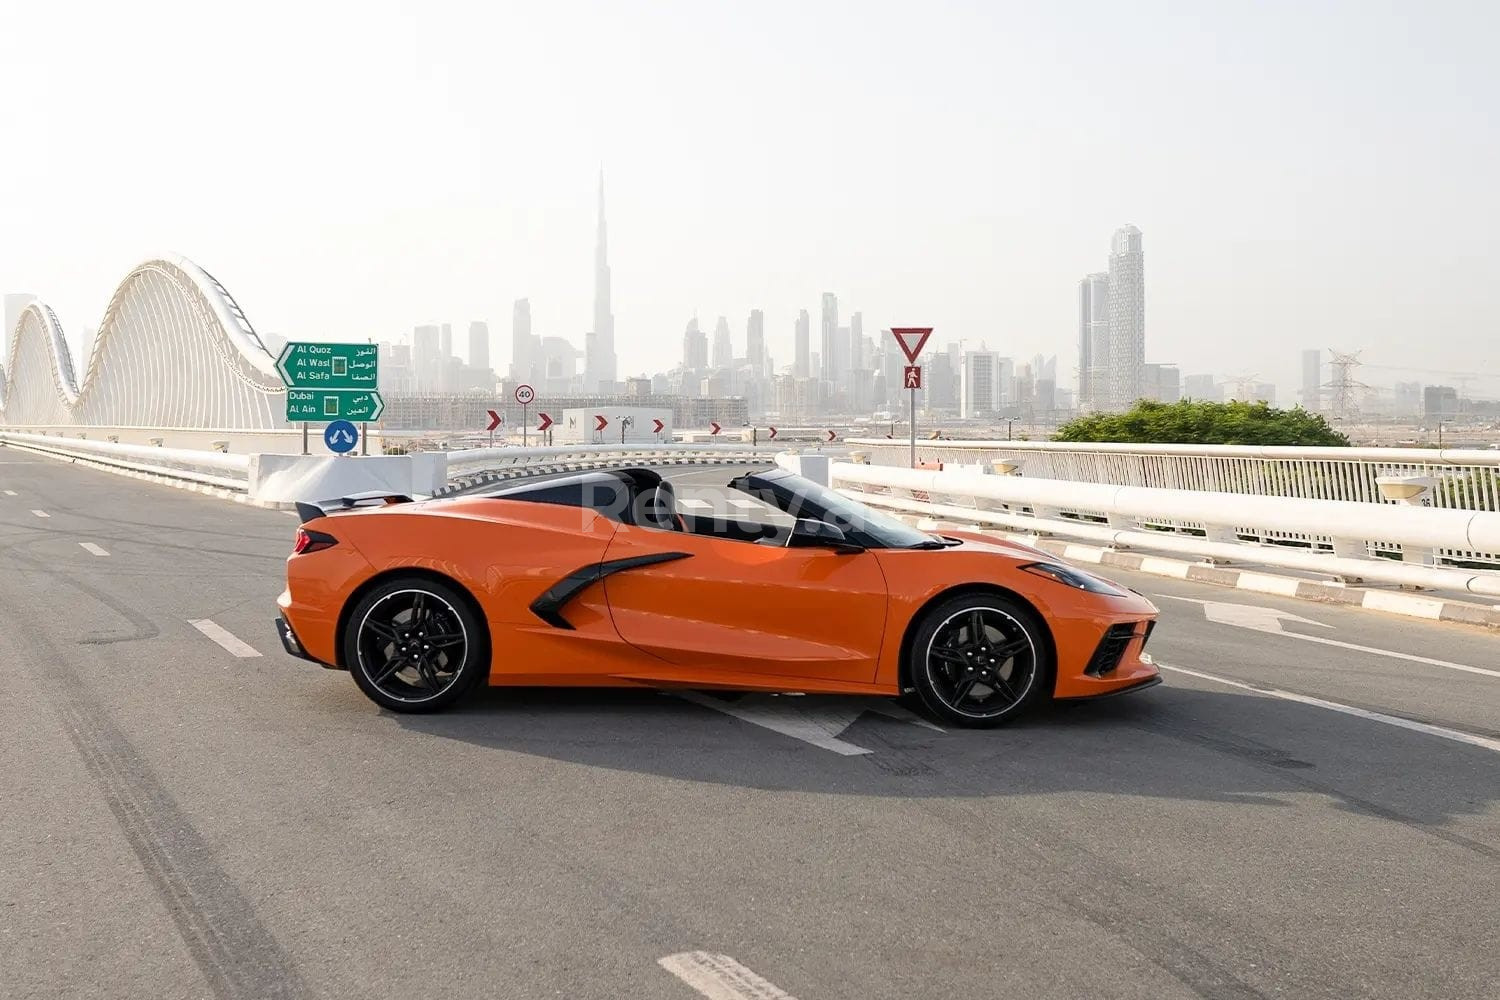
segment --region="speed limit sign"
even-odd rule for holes
[[[514,390],[514,398],[520,405],[525,406],[529,405],[535,398],[535,392],[532,386],[525,384],[521,384]]]

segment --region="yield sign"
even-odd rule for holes
[[[658,418],[653,418],[653,422],[654,426],[653,431],[655,433],[661,433],[664,429],[664,422]]]
[[[607,427],[608,421],[603,415],[594,415],[597,422],[596,427],[596,431],[602,431]]]
[[[711,429],[711,435],[716,435],[720,433],[721,429],[721,425],[715,421],[710,421]]]
[[[538,431],[546,431],[554,422],[550,416],[544,412],[540,413],[541,422],[538,428]]]
[[[491,409],[486,411],[490,418],[490,421],[486,429],[493,432],[503,421],[502,416],[496,411]]]
[[[773,440],[777,437],[778,431],[775,426],[769,426],[769,437]]]
[[[892,332],[907,359],[910,364],[915,365],[916,361],[932,332],[932,328],[892,328]]]

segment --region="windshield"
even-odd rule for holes
[[[758,497],[794,517],[820,520],[842,528],[849,540],[871,548],[916,548],[937,547],[944,543],[935,535],[919,530],[891,515],[874,509],[805,478],[782,470],[742,477],[732,484],[738,489]]]

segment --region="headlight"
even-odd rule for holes
[[[1080,570],[1060,564],[1044,563],[1036,563],[1020,566],[1022,570],[1086,592],[1116,596],[1128,596],[1124,590],[1101,578]]]

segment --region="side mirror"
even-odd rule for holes
[[[805,518],[798,518],[793,526],[787,547],[816,547],[831,548],[841,552],[856,552],[863,551],[863,547],[849,542],[844,531],[840,527],[820,520]]]

